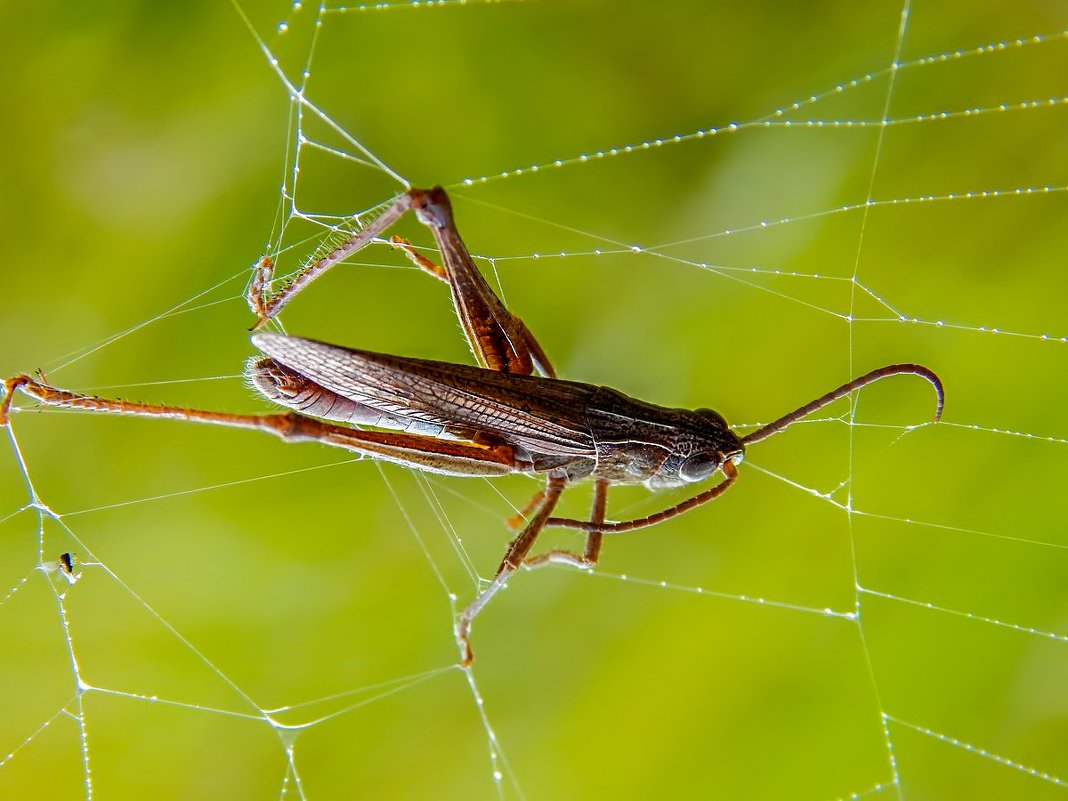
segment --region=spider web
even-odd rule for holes
[[[432,3],[201,9],[183,17],[66,19],[25,54],[25,68],[76,61],[78,80],[43,92],[56,116],[26,114],[10,128],[28,164],[56,148],[51,185],[21,164],[11,166],[20,208],[7,310],[5,376],[40,365],[59,387],[216,409],[259,411],[236,368],[250,354],[243,294],[260,253],[291,273],[410,182],[448,186],[465,240],[567,378],[606,384],[658,403],[714,407],[746,431],[875,366],[910,360],[931,366],[947,384],[947,415],[932,426],[930,387],[905,377],[881,383],[750,449],[737,486],[713,505],[646,531],[607,539],[598,569],[520,573],[475,622],[473,669],[457,669],[451,621],[500,561],[508,534],[501,524],[534,490],[529,479],[447,480],[230,430],[48,410],[16,398],[2,482],[0,796],[62,798],[608,797],[879,798],[1065,797],[1068,724],[1065,479],[1066,215],[1068,9],[885,3],[794,11],[687,2],[644,9],[608,5]],[[370,349],[458,361],[470,360],[442,289],[381,243],[334,270],[285,310],[286,331]],[[610,518],[638,517],[682,498],[623,488],[609,493]],[[589,490],[569,490],[563,512],[585,514]],[[398,229],[433,257],[426,233],[409,220]],[[538,547],[577,546],[573,535],[550,531]],[[76,581],[56,563],[73,551]]]

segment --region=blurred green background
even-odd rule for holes
[[[0,595],[0,707],[0,797],[87,798],[86,752],[94,798],[548,798],[944,799],[1064,797],[1068,770],[1068,534],[1065,511],[1068,107],[1010,108],[1068,94],[1068,4],[913,3],[887,117],[1011,108],[885,127],[852,127],[756,126],[463,187],[462,180],[763,117],[869,73],[872,78],[773,120],[873,121],[882,118],[902,5],[538,2],[324,14],[310,65],[309,100],[413,184],[448,183],[466,242],[494,262],[507,300],[538,336],[563,377],[608,384],[659,404],[715,407],[736,424],[765,422],[861,372],[894,361],[920,361],[941,373],[947,388],[946,425],[901,432],[931,415],[931,390],[919,380],[891,380],[863,392],[853,429],[838,420],[805,424],[754,448],[737,487],[711,507],[605,544],[600,577],[553,569],[518,576],[476,623],[474,679],[503,754],[497,786],[478,704],[455,660],[448,593],[463,605],[476,591],[457,544],[482,576],[492,575],[509,535],[501,522],[536,486],[522,476],[495,481],[429,478],[246,432],[32,409],[21,397],[13,428],[41,502],[65,517],[40,525],[10,443],[0,462]],[[41,367],[61,387],[213,409],[262,410],[240,377],[251,317],[241,297],[254,261],[279,244],[280,184],[292,187],[293,120],[289,98],[239,15],[228,3],[7,4],[0,12],[9,67],[4,117],[5,302],[0,320],[4,376]],[[283,315],[289,332],[398,354],[469,361],[443,287],[377,247],[306,291]],[[301,151],[295,201],[303,212],[345,216],[385,200],[401,187],[380,172],[309,146]],[[297,82],[311,52],[316,9],[260,3],[245,10],[284,72]],[[295,220],[281,239],[280,269],[295,269],[323,229]],[[676,500],[634,489],[610,495],[610,517],[640,516]],[[34,569],[71,550],[91,564],[71,589]],[[354,154],[342,137],[305,114],[307,139]],[[283,734],[255,717],[267,709],[320,700],[275,716],[281,724],[321,723]],[[960,200],[960,193],[1049,186],[1053,192]],[[597,237],[647,247],[693,239],[652,253],[575,254],[620,249]],[[870,197],[879,200],[959,196],[826,214]],[[1000,42],[991,52],[916,64],[915,59]],[[712,591],[796,604],[801,611],[712,596]],[[582,515],[590,492],[572,489],[564,510]],[[810,610],[852,611],[860,600],[860,623]],[[424,246],[429,237],[409,220],[400,230]],[[76,698],[75,675],[94,688]],[[410,687],[404,677],[440,671]],[[578,544],[556,533],[545,544]]]

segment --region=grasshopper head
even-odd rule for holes
[[[650,487],[678,486],[706,480],[730,461],[735,467],[743,462],[745,449],[739,437],[731,431],[723,417],[711,409],[697,409],[680,412],[679,431],[670,456],[665,460],[656,476],[647,482]]]

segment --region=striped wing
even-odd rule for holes
[[[255,334],[251,342],[267,356],[329,390],[366,407],[409,420],[443,426],[448,433],[468,438],[482,432],[537,453],[567,456],[593,456],[594,443],[585,421],[587,404],[598,388],[591,385],[534,376],[512,374],[465,365],[387,355],[341,347],[308,339],[272,334]]]

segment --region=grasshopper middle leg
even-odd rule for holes
[[[460,649],[462,667],[468,667],[474,659],[469,640],[472,622],[495,594],[505,585],[512,574],[522,566],[526,557],[556,505],[566,484],[566,476],[553,474],[549,478],[539,506],[523,530],[509,545],[505,555],[492,581],[464,610],[457,621],[455,629],[457,643]]]

